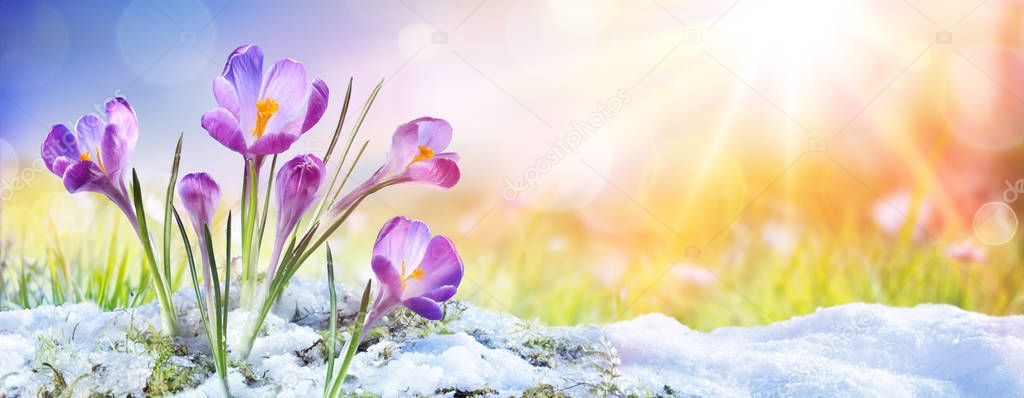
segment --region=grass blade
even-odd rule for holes
[[[230,294],[231,262],[232,264],[231,249],[232,223],[232,214],[229,212],[227,220],[226,243],[225,241],[226,251],[225,262],[224,303],[218,303],[218,307],[223,307],[223,317],[221,326],[222,336],[226,338],[228,304],[230,301]],[[226,345],[226,341],[222,343]]]
[[[332,204],[337,202],[339,196],[343,190],[355,168],[362,156],[369,143],[368,139],[363,144],[353,162],[346,173],[344,178],[333,195],[330,202],[328,202]]]
[[[326,152],[322,159],[326,163],[332,154],[335,147],[340,136],[347,114],[350,102],[353,82],[353,78],[350,77],[344,100],[343,105],[336,128],[331,141]]]
[[[364,324],[366,319],[369,305],[372,280],[368,280],[363,293],[359,312],[351,334],[351,338],[347,344],[346,354],[338,374],[333,382],[333,386],[328,397],[336,397],[347,374],[348,369],[361,341]]]
[[[383,78],[373,90],[365,103],[363,108],[348,138],[345,149],[338,164],[330,185],[326,193],[333,192],[335,183],[340,172],[346,162],[353,143],[357,136],[363,122],[383,85],[384,81]],[[316,213],[316,217],[311,220],[317,222],[326,205],[326,197],[329,195],[325,195],[320,204]],[[332,152],[334,143],[332,140],[332,144],[323,160],[326,165]],[[337,138],[339,131],[335,131],[335,138]],[[355,165],[355,161],[350,167],[350,171]],[[339,121],[339,130],[341,126]]]
[[[176,147],[172,163],[171,173],[167,188],[164,205],[165,207],[164,215],[162,257],[165,282],[169,287],[172,284],[170,268],[171,266],[170,253],[172,213],[171,208],[173,203],[174,191],[179,171],[180,162],[183,139],[183,132],[179,137]]]
[[[335,356],[335,352],[337,348],[337,306],[335,282],[333,262],[330,246],[326,244],[327,260],[327,265],[328,287],[330,299],[329,303],[330,307],[329,323],[329,344],[327,348],[327,370],[324,388],[324,395],[328,395],[334,371]]]
[[[271,166],[267,181],[265,199],[256,241],[255,253],[259,254],[261,248],[268,215],[269,205],[275,174],[278,155],[273,155]]]
[[[171,335],[176,334],[177,322],[177,316],[175,312],[168,288],[163,282],[159,274],[159,266],[156,261],[149,232],[148,224],[143,202],[140,183],[137,172],[134,168],[132,171],[132,196],[136,212],[139,231],[139,237],[144,249],[147,258],[148,268],[153,275],[156,286],[156,293],[161,305],[161,311],[164,324],[165,332]]]
[[[206,303],[207,298],[203,296],[201,289],[193,253],[189,239],[188,239],[186,230],[176,209],[172,207],[172,212],[180,233],[186,253],[186,257],[194,291],[197,301],[197,306],[199,310],[204,327],[207,331],[206,335],[211,347],[214,347],[211,337],[211,332]]]

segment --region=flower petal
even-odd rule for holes
[[[433,320],[435,321],[443,319],[444,313],[437,302],[425,297],[413,297],[403,301],[403,305],[413,312],[429,320]]]
[[[40,151],[42,159],[50,171],[59,176],[63,177],[63,169],[59,172],[55,165],[55,161],[59,158],[63,157],[69,159],[78,159],[80,155],[76,138],[66,126],[62,125],[54,125],[43,142]]]
[[[286,126],[300,127],[299,114],[305,104],[308,87],[307,75],[304,65],[291,59],[282,59],[273,65],[264,82],[264,86],[259,99],[270,98],[277,102],[279,108],[269,120],[266,127],[266,133],[289,132],[284,130]]]
[[[378,280],[391,297],[401,297],[402,289],[401,277],[398,270],[394,267],[388,259],[382,256],[374,256],[371,263],[372,268]]]
[[[405,296],[420,296],[434,291],[445,286],[451,286],[456,288],[460,285],[464,272],[462,260],[458,255],[452,242],[444,236],[435,236],[430,241],[422,260],[418,265],[424,271],[421,279],[412,279],[407,282]]]
[[[216,208],[221,198],[221,190],[218,184],[206,173],[191,173],[184,176],[181,180],[178,186],[178,195],[193,222],[193,225],[197,233],[201,233],[203,227],[210,223],[216,211]]]
[[[399,173],[406,168],[419,153],[418,145],[419,141],[417,130],[414,125],[408,124],[404,124],[395,131],[392,138],[392,143],[386,165],[379,170],[374,176],[379,179],[384,179]]]
[[[440,158],[447,159],[458,162],[461,158],[459,154],[454,152],[445,152],[443,153],[439,153],[435,154],[434,158]]]
[[[67,168],[63,177],[63,181],[66,189],[71,193],[76,193],[82,191],[89,191],[101,193],[105,193],[110,189],[107,177],[93,161],[81,161]]]
[[[411,273],[420,263],[426,251],[430,238],[429,228],[422,222],[399,216],[388,221],[382,229],[374,246],[373,255],[386,257],[391,263],[400,268],[402,263],[405,262],[406,273]]]
[[[458,183],[461,177],[460,169],[455,161],[445,158],[434,158],[413,163],[405,171],[399,179],[403,181],[418,182],[432,184],[444,188],[450,188]]]
[[[452,138],[452,128],[446,120],[429,117],[422,117],[407,123],[416,127],[418,131],[419,145],[428,147],[438,153],[443,151],[450,145]]]
[[[256,155],[269,155],[278,154],[287,151],[291,146],[299,137],[295,135],[287,133],[271,133],[263,136],[255,141],[249,148],[249,153]]]
[[[53,173],[61,177],[63,177],[67,169],[67,168],[79,161],[77,159],[73,159],[63,156],[58,156],[52,163],[51,170]]]
[[[207,112],[202,116],[201,123],[202,127],[207,130],[210,136],[228,148],[247,157],[248,152],[246,142],[237,120],[233,114],[228,110],[224,108],[217,108]]]
[[[100,117],[91,113],[81,117],[76,124],[75,128],[77,135],[78,141],[81,147],[81,152],[95,152],[101,145],[102,139],[107,123],[103,121]]]
[[[223,76],[219,76],[214,80],[213,87],[214,96],[219,106],[226,109],[238,118],[240,108],[238,94],[233,84],[224,77]]]
[[[118,124],[108,124],[105,130],[102,140],[100,156],[105,174],[112,176],[119,176],[127,162],[130,149]]]
[[[443,302],[448,300],[454,296],[457,292],[457,287],[449,285],[447,286],[443,286],[432,291],[422,296],[428,298],[437,302]]]
[[[276,197],[279,210],[277,235],[283,238],[288,236],[316,198],[317,193],[322,183],[325,172],[324,164],[319,158],[311,154],[298,155],[284,164],[279,171],[275,183]]]
[[[235,49],[229,57],[224,69],[221,75],[233,84],[238,97],[239,111],[239,127],[245,131],[250,131],[255,128],[256,114],[256,103],[261,90],[263,63],[263,55],[259,47],[254,45],[246,45]]]
[[[299,133],[302,134],[311,129],[322,117],[325,112],[328,105],[329,90],[325,82],[316,78],[312,84],[312,88],[308,99],[304,121]]]
[[[118,126],[118,131],[124,138],[126,145],[127,153],[129,153],[135,148],[138,137],[138,124],[135,112],[125,99],[120,97],[116,97],[106,103],[106,108],[108,123]]]

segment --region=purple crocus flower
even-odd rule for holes
[[[444,314],[439,304],[454,296],[463,276],[463,264],[451,241],[443,236],[431,237],[429,229],[424,223],[399,216],[392,219],[385,224],[380,232],[373,249],[372,268],[381,286],[363,329],[368,330],[374,323],[393,309],[401,305],[429,320],[441,320]]]
[[[62,179],[66,189],[71,193],[85,191],[104,194],[118,206],[137,230],[137,219],[123,179],[123,174],[126,167],[128,158],[134,150],[138,137],[138,124],[135,112],[125,99],[118,97],[107,102],[105,107],[107,116],[107,122],[94,114],[88,114],[81,117],[75,127],[76,135],[63,125],[54,125],[41,146],[41,156],[48,169]]]
[[[210,224],[215,214],[217,205],[221,197],[221,191],[219,185],[206,173],[192,173],[184,176],[178,186],[178,194],[191,220],[196,231],[201,235],[205,227]]]
[[[427,117],[423,117],[399,126],[394,133],[391,147],[386,164],[377,170],[372,177],[333,205],[332,212],[336,214],[345,210],[360,198],[380,185],[410,182],[421,182],[445,188],[453,187],[460,180],[460,171],[457,164],[459,157],[457,153],[444,151],[452,141],[452,128],[446,120]]]
[[[311,154],[297,156],[284,164],[277,174],[276,195],[279,211],[277,222],[276,239],[272,260],[266,274],[268,283],[274,276],[281,252],[286,241],[303,215],[315,200],[325,174],[325,166],[321,159]]]
[[[329,89],[320,78],[309,83],[304,65],[291,59],[282,59],[273,65],[267,75],[263,76],[263,55],[259,47],[254,45],[245,45],[234,50],[229,57],[221,75],[214,80],[213,89],[215,98],[219,106],[203,115],[201,121],[202,125],[214,139],[247,159],[254,159],[258,165],[263,156],[281,153],[289,149],[292,144],[319,121],[327,107]]]
[[[206,173],[192,173],[183,177],[178,186],[178,194],[188,214],[196,233],[203,262],[204,288],[208,296],[212,290],[211,279],[211,267],[209,255],[207,248],[209,244],[206,240],[204,231],[212,221],[218,204],[221,198],[221,191],[219,185]]]

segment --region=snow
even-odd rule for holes
[[[431,324],[400,314],[384,321],[386,334],[368,340],[353,362],[344,389],[390,397],[419,396],[452,396],[471,392],[494,396],[520,396],[526,390],[545,388],[568,396],[617,395],[703,396],[970,397],[1024,396],[1024,317],[991,317],[944,305],[921,305],[910,309],[870,304],[847,304],[763,327],[723,328],[707,333],[694,331],[670,317],[656,313],[602,326],[548,327],[467,305],[449,306],[449,321]],[[77,397],[98,393],[143,395],[154,361],[140,346],[127,338],[127,330],[159,326],[159,309],[153,304],[134,309],[103,312],[90,303],[0,312],[0,396],[35,396],[41,388],[52,388],[53,375],[42,363],[57,367]],[[250,370],[233,367],[228,381],[234,395],[241,397],[304,397],[321,395],[326,367],[318,346],[327,323],[327,285],[322,281],[295,280],[270,316],[248,362]],[[175,295],[185,337],[177,338],[192,354],[173,358],[173,363],[184,366],[207,366],[206,342],[200,331],[195,305],[187,291]],[[220,388],[215,378],[206,378],[194,390],[179,392],[180,397],[218,397]],[[344,291],[340,314],[347,323],[357,306],[352,292]],[[230,313],[230,325],[242,325],[247,314],[240,309]]]

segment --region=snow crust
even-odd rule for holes
[[[985,397],[1024,396],[1024,316],[990,317],[945,305],[922,305],[909,309],[870,304],[845,304],[763,327],[723,328],[707,333],[696,332],[665,315],[651,314],[608,325],[551,328],[463,304],[448,307],[449,321],[428,324],[400,314],[384,321],[383,336],[373,336],[355,358],[345,385],[348,391],[391,397],[420,396],[522,396],[525,392],[580,397],[598,395],[754,397]],[[143,396],[155,360],[127,338],[127,330],[159,326],[158,308],[153,304],[134,309],[103,312],[90,303],[0,312],[0,396],[36,396],[40,389],[52,388],[53,374],[43,363],[56,367],[69,384],[76,379],[70,395],[86,397],[93,393]],[[327,327],[327,287],[324,281],[295,280],[271,315],[246,368],[233,368],[229,379],[233,395],[240,397],[305,397],[321,395],[325,369],[320,332]],[[190,355],[173,358],[181,366],[205,366],[207,348],[192,297],[186,290],[175,295],[184,333],[176,341],[189,349]],[[221,393],[214,375],[191,390],[178,393],[180,397],[216,397]],[[357,297],[347,291],[339,308],[346,323],[355,311]],[[246,311],[231,311],[229,325],[243,325]]]

